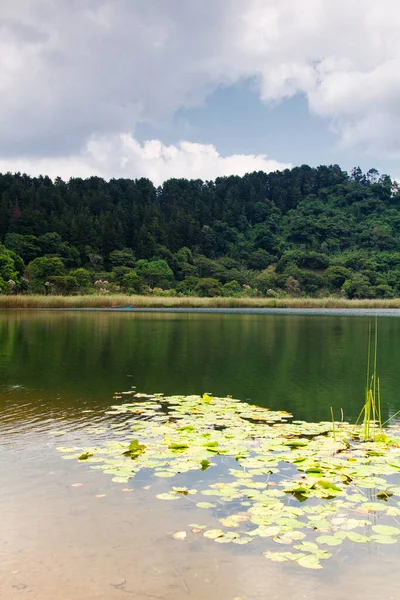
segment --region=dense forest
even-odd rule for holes
[[[400,295],[400,189],[390,177],[372,169],[365,174],[357,167],[349,174],[336,165],[314,168],[303,166],[275,173],[257,172],[243,176],[220,177],[214,181],[172,179],[157,188],[147,179],[113,179],[107,182],[100,178],[62,180],[8,173],[0,175],[0,293],[53,293],[60,294],[122,292],[148,294],[218,296],[317,296],[338,295],[349,298],[389,298]]]

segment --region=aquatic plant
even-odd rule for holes
[[[178,502],[190,498],[197,508],[205,511],[203,523],[187,525],[190,535],[201,535],[217,543],[248,544],[258,539],[265,543],[264,554],[270,560],[284,562],[293,561],[303,568],[318,569],[322,567],[322,561],[332,556],[331,549],[342,544],[358,543],[373,544],[395,544],[400,537],[400,528],[392,523],[400,514],[400,447],[397,426],[392,426],[383,441],[371,440],[363,441],[363,425],[355,426],[345,422],[335,424],[334,433],[330,422],[312,423],[293,420],[292,415],[284,411],[273,411],[230,398],[214,397],[210,395],[172,396],[138,394],[133,391],[115,396],[119,402],[108,411],[109,426],[102,430],[107,442],[80,449],[59,447],[65,459],[75,459],[110,476],[116,484],[124,484],[141,472],[166,481],[178,478],[178,483],[157,494],[158,500]],[[288,545],[288,550],[274,550],[274,544]],[[187,540],[188,536],[179,531],[176,539]],[[98,431],[95,427],[90,430],[95,437]],[[182,477],[189,486],[180,484]],[[131,400],[121,403],[122,398]]]
[[[363,422],[361,435],[363,440],[366,441],[371,439],[376,440],[385,441],[386,437],[383,428],[381,410],[380,380],[377,374],[378,336],[378,320],[376,316],[373,333],[372,330],[371,321],[369,324],[367,354],[367,365],[365,395],[365,401],[357,420],[356,425],[363,419]],[[372,342],[373,344],[373,355],[372,352]]]

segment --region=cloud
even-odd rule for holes
[[[84,178],[95,175],[109,179],[113,177],[132,178],[148,177],[157,185],[170,178],[214,179],[219,176],[242,175],[250,172],[262,170],[268,172],[288,168],[292,165],[268,159],[266,155],[252,155],[236,154],[224,157],[220,155],[214,146],[181,141],[178,145],[164,145],[160,140],[150,140],[141,144],[128,133],[114,136],[94,137],[86,145],[81,154],[71,157],[35,158],[4,160],[0,159],[0,172],[18,171],[37,176],[41,174],[55,178],[59,176],[65,179],[72,177],[80,177]]]
[[[310,111],[330,121],[342,144],[394,156],[400,153],[399,71],[400,67],[400,5],[392,0],[337,0],[330,2],[323,0],[226,0],[144,0],[16,0],[0,4],[0,157],[9,159],[24,156],[36,162],[49,155],[72,165],[74,157],[86,154],[91,139],[113,142],[124,132],[134,133],[139,122],[161,123],[181,108],[202,104],[218,86],[226,86],[250,78],[255,79],[260,98],[265,102],[277,102],[300,93],[307,97]],[[189,161],[190,154],[182,143],[177,149],[178,155]],[[160,167],[169,163],[162,145]],[[142,164],[149,169],[152,161],[137,158],[136,165]],[[222,165],[220,156],[213,164]]]

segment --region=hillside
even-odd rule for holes
[[[242,177],[232,176],[209,181],[177,179],[169,180],[157,188],[148,180],[114,179],[108,182],[98,178],[62,180],[8,173],[0,175],[0,287],[2,292],[45,293],[107,292],[148,293],[170,290],[169,294],[273,296],[323,296],[334,294],[350,298],[389,298],[400,295],[400,191],[394,181],[372,169],[364,175],[358,167],[349,175],[336,165],[313,168],[304,166],[273,173],[256,172]]]

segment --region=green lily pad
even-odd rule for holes
[[[363,427],[342,423],[335,424],[337,440],[329,422],[313,423],[291,421],[291,415],[283,411],[272,411],[230,398],[220,398],[209,395],[175,396],[166,397],[129,392],[129,402],[123,403],[124,395],[116,395],[117,403],[107,412],[109,423],[101,427],[89,427],[85,435],[99,436],[90,448],[85,448],[85,441],[78,445],[81,449],[59,446],[64,459],[90,463],[90,467],[111,476],[116,483],[124,483],[139,475],[155,477],[149,485],[161,491],[156,497],[161,500],[177,500],[186,496],[185,510],[191,506],[214,512],[210,517],[219,521],[222,530],[192,525],[193,534],[203,531],[204,537],[223,544],[247,544],[260,538],[292,546],[296,551],[266,552],[265,557],[282,562],[292,561],[305,568],[320,569],[322,561],[332,557],[323,547],[339,545],[343,542],[393,544],[398,540],[400,530],[389,521],[400,516],[400,487],[397,480],[400,470],[400,429],[393,430],[390,436],[382,435],[378,442],[360,443]],[[193,502],[196,489],[178,485],[165,489],[166,480],[178,477],[178,484],[187,483],[183,478],[191,472],[196,479],[205,501]],[[385,516],[385,524],[374,524],[371,515]],[[187,527],[186,523],[179,528],[184,531]],[[66,433],[54,431],[54,435]],[[131,440],[133,430],[136,439]]]
[[[297,562],[299,566],[309,569],[321,569],[322,567],[318,558],[313,554],[308,554],[310,555],[303,556],[298,559]]]
[[[337,546],[341,544],[343,540],[335,536],[320,536],[316,538],[316,542],[319,544],[324,544],[330,546]]]
[[[376,533],[380,535],[396,536],[400,534],[400,529],[396,527],[387,525],[374,525],[373,527],[372,525],[372,530]]]

